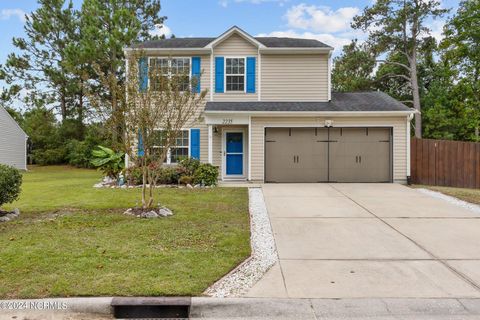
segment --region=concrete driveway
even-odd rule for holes
[[[480,215],[398,184],[264,184],[263,191],[273,230],[280,261],[248,292],[247,297],[331,298],[480,298]]]

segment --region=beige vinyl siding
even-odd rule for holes
[[[206,90],[207,90],[206,100],[207,98],[208,100],[210,89],[210,76],[211,78],[210,71],[210,55],[199,55],[199,56],[201,60],[201,76],[200,83],[201,91]]]
[[[262,54],[261,61],[261,101],[328,101],[328,55],[324,54],[306,54],[284,55]]]
[[[239,35],[234,33],[228,38],[221,42],[216,46],[214,47],[213,56],[232,57],[256,57],[256,70],[255,74],[256,78],[255,82],[256,88],[255,93],[236,93],[232,92],[218,93],[213,92],[213,101],[258,101],[258,67],[259,63],[258,58],[258,48],[250,42]],[[214,63],[213,74],[213,78],[215,74],[215,65]],[[215,83],[213,89],[215,88]],[[224,86],[226,86],[225,82]]]
[[[0,107],[0,164],[3,164],[13,166],[19,169],[26,170],[26,143],[27,137],[25,134],[10,116],[4,108]]]
[[[329,117],[328,119],[333,120],[334,127],[351,126],[376,126],[393,127],[393,174],[394,182],[405,183],[407,174],[407,144],[406,125],[407,121],[405,117],[372,117],[368,118],[364,117]],[[264,181],[264,127],[270,127],[309,126],[313,127],[318,126],[323,127],[326,118],[308,117],[303,118],[285,117],[278,117],[274,118],[268,117],[252,117],[251,138],[251,179],[254,181]]]

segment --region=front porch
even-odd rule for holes
[[[208,141],[208,162],[219,167],[219,180],[226,182],[238,182],[250,180],[249,167],[250,159],[250,129],[249,124],[238,123],[232,119],[225,119],[213,118],[207,117]]]

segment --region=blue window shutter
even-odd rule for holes
[[[139,90],[142,91],[146,91],[148,87],[148,61],[147,57],[141,57],[139,60]]]
[[[194,92],[199,93],[200,91],[200,86],[201,66],[201,58],[199,57],[192,57],[192,78],[196,78],[196,84],[194,90]]]
[[[190,129],[190,154],[191,158],[198,159],[200,159],[200,129]]]
[[[223,93],[224,91],[224,57],[216,57],[215,60],[215,92],[218,93]]]
[[[247,77],[246,81],[247,85],[246,92],[249,93],[255,93],[255,76],[256,62],[256,58],[254,57],[247,57]]]
[[[138,136],[137,152],[137,156],[139,157],[143,157],[144,155],[144,148],[142,135],[139,129]]]

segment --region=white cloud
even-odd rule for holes
[[[285,16],[289,27],[298,29],[311,30],[317,32],[337,32],[349,30],[351,21],[354,16],[360,13],[360,9],[355,7],[343,7],[336,10],[335,11],[328,7],[322,6],[308,5],[303,3],[301,4],[292,6],[287,12]]]
[[[443,32],[443,28],[445,25],[446,21],[444,20],[433,20],[428,26],[431,30],[430,35],[433,36],[439,43],[444,37]]]
[[[153,36],[160,36],[164,35],[167,39],[168,38],[172,35],[172,31],[171,30],[167,25],[163,24],[164,25],[156,25],[155,28],[149,33]]]
[[[279,6],[283,6],[288,2],[291,0],[220,0],[219,3],[222,7],[227,7],[229,3],[233,2],[238,3],[249,3],[254,4],[273,3],[278,3]]]
[[[0,20],[7,20],[11,18],[12,17],[17,17],[21,22],[25,22],[26,20],[26,14],[23,10],[19,9],[2,9],[0,12]]]

